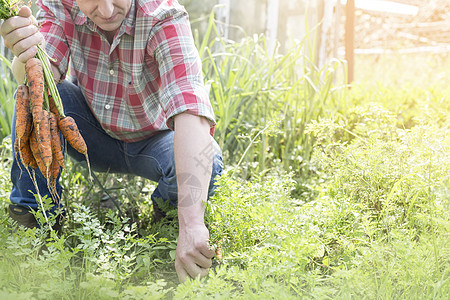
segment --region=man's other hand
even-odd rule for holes
[[[204,223],[192,226],[180,228],[177,249],[176,248],[175,266],[179,280],[182,284],[187,278],[196,278],[197,276],[204,277],[207,275],[212,264],[212,259],[214,255],[214,251],[209,248],[209,232]]]

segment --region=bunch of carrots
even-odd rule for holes
[[[60,167],[64,168],[64,158],[60,136],[60,132],[73,148],[87,157],[87,148],[83,138],[80,133],[73,118],[64,115],[62,108],[62,102],[56,89],[56,85],[53,78],[48,82],[43,72],[50,70],[43,67],[43,62],[38,58],[35,57],[28,60],[25,65],[26,73],[26,83],[19,86],[17,90],[16,99],[16,112],[15,141],[14,148],[25,168],[30,168],[34,170],[38,168],[47,180],[49,189],[56,198],[56,180],[60,171]],[[51,93],[50,85],[55,85],[55,89],[56,93]]]
[[[32,179],[37,187],[34,170],[39,169],[46,179],[52,197],[58,198],[56,191],[56,181],[59,174],[60,168],[64,168],[64,159],[62,143],[60,133],[64,136],[65,140],[75,149],[86,156],[87,162],[87,148],[84,140],[79,131],[73,118],[64,115],[63,105],[50,68],[49,58],[43,49],[39,45],[36,56],[25,63],[26,79],[24,84],[19,85],[16,95],[16,113],[15,142],[14,147],[15,153],[31,176],[30,169],[33,173]],[[6,19],[17,15],[19,8],[20,1],[8,0],[0,0],[0,19]]]

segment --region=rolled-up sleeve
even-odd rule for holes
[[[148,54],[154,57],[158,64],[161,82],[161,94],[160,101],[167,118],[167,125],[172,131],[174,127],[173,120],[175,115],[185,112],[195,115],[204,117],[209,121],[212,135],[216,124],[212,107],[203,80],[201,61],[197,50],[195,46],[187,13],[179,11],[175,14],[167,17],[155,25],[147,50]]]
[[[37,14],[37,20],[40,27],[40,31],[43,35],[45,40],[45,49],[48,55],[53,59],[52,63],[58,68],[61,74],[61,79],[64,79],[68,69],[70,53],[68,43],[64,31],[60,22],[55,16],[51,9],[52,1],[48,1],[38,0],[36,3],[40,9]],[[61,13],[65,13],[63,9]]]

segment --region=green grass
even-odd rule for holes
[[[314,153],[310,162],[316,171],[304,184],[308,186],[300,198],[291,192],[297,187],[294,173],[287,173],[280,168],[268,171],[264,176],[255,176],[250,180],[236,178],[231,167],[221,179],[218,191],[208,204],[207,217],[213,245],[220,244],[224,251],[223,260],[216,260],[208,278],[178,285],[173,265],[173,251],[176,244],[177,231],[176,220],[150,225],[148,192],[153,186],[136,178],[121,179],[112,175],[102,175],[99,179],[104,187],[119,200],[124,214],[136,216],[134,222],[118,217],[117,211],[107,212],[99,207],[102,190],[98,185],[93,187],[83,180],[87,171],[70,162],[71,171],[62,178],[67,190],[65,198],[69,213],[64,237],[45,239],[45,233],[38,230],[8,232],[9,220],[4,209],[0,210],[0,295],[6,299],[35,298],[58,299],[143,299],[147,298],[202,299],[306,298],[310,299],[446,299],[450,291],[449,236],[450,142],[448,121],[445,114],[440,118],[424,118],[428,113],[422,110],[400,111],[387,98],[374,100],[377,90],[365,91],[366,102],[360,95],[359,88],[355,88],[349,99],[359,103],[337,118],[330,116],[309,124],[307,130],[315,139]],[[8,170],[10,146],[5,139],[0,180],[2,207],[6,207],[10,187]],[[415,121],[403,129],[399,124],[408,117]],[[125,181],[138,187],[135,191],[127,191]],[[410,98],[407,92],[391,91],[405,98]],[[39,247],[44,243],[48,249],[39,254]],[[440,112],[448,108],[441,102]]]

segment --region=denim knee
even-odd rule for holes
[[[160,179],[158,185],[152,195],[151,198],[154,203],[156,199],[161,199],[165,201],[169,201],[170,205],[176,206],[178,201],[177,184],[178,180],[181,180],[185,182],[190,182],[193,187],[197,186],[201,183],[195,182],[199,180],[193,177],[188,174],[187,173],[185,177],[183,174],[177,176],[174,168],[171,168],[172,172],[166,172],[167,175]],[[217,187],[216,184],[218,176],[221,176],[223,169],[223,160],[221,151],[216,141],[212,138],[213,144],[213,157],[211,177],[208,189],[208,198],[213,196]],[[174,160],[173,162],[173,167],[174,167]]]

